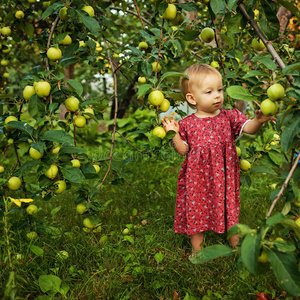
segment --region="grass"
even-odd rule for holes
[[[293,299],[284,295],[271,271],[255,277],[240,267],[237,256],[221,258],[199,265],[192,265],[188,259],[191,247],[188,237],[181,234],[174,234],[173,227],[177,177],[183,158],[173,153],[166,153],[165,158],[160,157],[144,160],[137,156],[135,160],[123,167],[122,171],[127,173],[125,178],[128,183],[121,186],[109,184],[114,179],[110,175],[98,196],[101,203],[110,203],[97,213],[103,228],[101,233],[87,233],[82,230],[82,216],[76,213],[75,197],[73,188],[47,202],[40,202],[41,211],[32,219],[19,213],[13,222],[13,254],[23,254],[23,259],[14,261],[19,286],[18,295],[26,299],[65,299],[61,294],[46,298],[39,285],[39,276],[54,274],[70,287],[66,299],[212,299],[256,299],[256,293],[265,292],[274,298],[283,299]],[[259,225],[259,219],[264,219],[270,205],[269,196],[271,190],[269,186],[272,182],[271,177],[252,175],[252,188],[241,188],[241,207],[240,222],[254,228]],[[225,235],[208,232],[205,237],[206,245],[221,244],[228,245]],[[29,244],[24,234],[28,228],[28,221],[39,234],[39,239]],[[2,256],[2,280],[8,277],[8,269]],[[43,249],[45,255],[37,256],[32,250],[33,244]],[[66,259],[58,259],[57,252],[65,250],[70,256]],[[130,228],[129,236],[122,234],[123,228]],[[57,214],[52,210],[61,207]],[[106,170],[102,166],[102,175]],[[1,252],[5,249],[1,243]],[[125,150],[119,149],[119,153]]]

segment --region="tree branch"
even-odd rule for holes
[[[246,10],[245,4],[241,2],[238,5],[241,11],[246,18],[250,23],[258,35],[259,37],[265,45],[267,49],[273,58],[281,69],[285,68],[285,64],[284,63],[270,42],[271,41],[268,41],[266,37],[254,19],[250,17]],[[292,86],[293,84],[294,78],[290,75],[286,75],[286,77],[290,83]]]
[[[300,156],[300,155],[298,155],[287,177],[278,194],[274,200],[266,216],[266,220],[267,219],[270,217],[271,213],[275,206],[277,202],[283,194],[284,190],[287,186],[290,179],[291,179],[292,175],[296,168],[299,162]]]
[[[150,26],[153,26],[153,24],[146,19],[140,16],[139,15],[139,14],[134,12],[130,10],[125,10],[125,11],[121,8],[117,7],[110,7],[110,9],[121,10],[124,12],[126,12],[136,16],[138,17]]]

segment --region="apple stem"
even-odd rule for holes
[[[300,156],[300,155],[298,155],[286,179],[279,192],[275,198],[266,216],[266,220],[267,219],[270,217],[271,213],[275,206],[278,200],[279,200],[288,184],[288,183],[292,176],[299,162]]]

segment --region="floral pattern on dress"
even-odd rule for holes
[[[174,228],[175,233],[185,233],[190,235],[209,230],[212,230],[218,233],[223,233],[231,227],[239,222],[240,199],[240,173],[239,160],[236,152],[235,139],[240,133],[244,125],[248,120],[246,116],[236,109],[230,110],[221,109],[217,116],[211,117],[199,118],[193,114],[179,121],[179,132],[181,139],[189,145],[189,151],[180,170],[178,178]]]

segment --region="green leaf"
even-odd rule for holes
[[[269,40],[273,40],[277,38],[279,33],[280,24],[276,14],[277,14],[278,9],[277,4],[267,1],[261,5],[261,8],[259,16],[259,20],[260,26],[263,31],[267,36]]]
[[[55,295],[58,291],[59,293],[60,287],[62,282],[60,278],[54,275],[41,275],[39,278],[38,283],[39,281],[39,286],[42,292],[45,293],[49,293],[53,295]]]
[[[35,245],[30,245],[30,247],[29,247],[32,252],[37,256],[42,256],[44,254],[44,250],[41,248]]]
[[[61,62],[59,62],[62,68],[66,68],[68,66],[77,62],[78,60],[78,58],[72,57],[64,57],[59,61]]]
[[[251,60],[253,62],[257,62],[261,63],[266,66],[269,70],[275,71],[277,67],[276,63],[270,58],[258,55],[254,56]]]
[[[293,143],[294,138],[300,131],[300,118],[296,118],[298,119],[293,122],[288,126],[284,128],[284,129],[281,136],[281,145],[282,149],[284,152],[288,152]]]
[[[130,134],[128,134],[126,136],[126,138],[131,137],[129,136],[135,135],[140,133],[144,133],[148,132],[148,129],[146,128],[138,130],[128,133]]]
[[[161,138],[157,137],[158,136],[153,136],[151,133],[148,137],[149,141],[151,145],[152,146],[157,147],[161,147],[161,142],[162,142]]]
[[[61,209],[63,207],[59,206],[57,207],[52,210],[51,211],[51,215],[52,217],[56,215]]]
[[[190,79],[189,78],[186,74],[178,72],[168,72],[164,73],[160,78],[160,81],[158,85],[160,85],[160,84],[165,78],[170,77],[185,77],[186,79]]]
[[[300,69],[300,63],[294,63],[296,64],[289,65],[282,69],[282,74],[287,74],[292,71]]]
[[[66,165],[68,166],[61,166],[60,169],[65,179],[66,179],[73,183],[82,183],[82,182],[84,178],[83,174],[80,169],[80,168],[75,167],[71,166]]]
[[[45,111],[45,106],[43,100],[40,98],[35,94],[32,96],[31,96],[28,102],[28,110],[31,117],[35,118],[35,119],[42,115]]]
[[[154,257],[156,262],[158,263],[156,264],[158,264],[163,261],[163,256],[162,252],[157,252],[159,253],[156,253]]]
[[[33,133],[33,127],[32,127],[27,123],[26,123],[19,121],[9,121],[11,122],[6,123],[10,126],[18,129],[28,134],[28,135],[32,135]]]
[[[261,76],[267,77],[270,75],[267,73],[262,71],[254,70],[252,71],[251,71],[244,75],[242,78],[246,78],[244,79],[252,77]]]
[[[33,25],[27,22],[25,24],[25,29],[24,29],[28,37],[32,37],[34,34],[34,29]]]
[[[274,175],[278,175],[277,174],[271,167],[267,166],[261,166],[257,167],[251,170],[254,172],[258,172],[259,174],[259,172],[266,173]]]
[[[283,162],[282,154],[275,151],[268,151],[268,155],[273,162],[280,167],[281,167],[281,166]],[[282,145],[282,142],[281,143]]]
[[[31,147],[41,153],[43,153],[44,150],[46,145],[45,144],[44,142],[40,142],[36,143],[33,143],[32,142]]]
[[[141,70],[146,77],[150,77],[153,71],[152,65],[147,61],[143,61],[141,64]]]
[[[245,266],[252,274],[256,275],[258,271],[258,258],[260,253],[260,249],[261,235],[253,232],[248,234],[247,234],[242,243],[241,248],[241,257],[242,261]]]
[[[228,3],[228,9],[229,11],[234,10],[235,11],[236,10],[237,2],[239,2],[239,0],[229,0]]]
[[[242,21],[243,17],[242,14],[235,14],[237,15],[233,15],[229,20],[229,21],[226,25],[228,29],[227,31],[227,35],[228,33],[232,34],[239,33],[242,31],[241,26]]]
[[[185,31],[185,33],[183,37],[184,40],[187,41],[193,41],[195,39],[199,36],[199,32],[198,30],[194,30],[187,28]]]
[[[195,3],[191,2],[189,3],[181,3],[177,4],[179,8],[180,6],[182,9],[190,12],[191,11],[197,11],[197,5]]]
[[[256,100],[257,97],[254,96],[250,94],[250,92],[245,88],[241,86],[231,86],[226,89],[226,93],[232,98],[237,99],[248,101],[252,101]]]
[[[129,243],[134,244],[134,238],[132,236],[126,235],[128,236],[124,236],[123,240],[126,241],[131,242]]]
[[[267,219],[266,224],[268,226],[273,226],[279,223],[281,223],[287,219],[287,218],[280,213],[278,213],[273,216]]]
[[[282,224],[286,225],[293,229],[298,238],[299,240],[300,238],[300,227],[298,226],[297,225],[294,220],[290,219],[283,221]]]
[[[227,239],[228,239],[232,236],[238,234],[241,238],[250,233],[254,232],[255,230],[250,228],[248,225],[242,224],[238,224],[231,226],[227,233]]]
[[[218,17],[222,17],[226,12],[226,1],[224,0],[211,0],[210,2],[210,6],[214,14]]]
[[[58,3],[54,3],[45,10],[42,15],[42,19],[44,19],[51,15],[53,11],[60,7],[64,6],[64,4]]]
[[[293,254],[289,252],[285,253],[282,253],[272,249],[266,248],[265,251],[267,255],[268,260],[271,264],[276,277],[278,282],[284,290],[288,292],[291,296],[300,296],[300,274],[298,268],[298,264],[296,259]]]
[[[61,130],[48,130],[50,131],[46,131],[41,137],[42,140],[45,140],[60,143],[64,143],[73,144],[74,142],[73,138],[68,132]]]
[[[138,96],[136,97],[140,98],[144,96],[152,87],[152,85],[148,84],[142,84],[139,88],[138,92]]]
[[[202,250],[197,253],[196,257],[190,257],[190,261],[195,264],[199,264],[219,257],[231,256],[234,251],[234,249],[224,245],[214,245],[202,249]]]
[[[87,28],[92,34],[97,35],[98,35],[100,31],[100,27],[99,23],[95,19],[85,15],[82,11],[78,10],[76,10],[77,16],[78,14],[79,19]]]
[[[83,91],[83,85],[82,87],[81,83],[74,79],[68,79],[67,82],[67,84],[71,86],[76,92],[79,96],[82,95]]]
[[[16,175],[20,176],[21,177],[23,176],[24,172],[38,165],[39,165],[40,161],[41,160],[29,160],[31,161],[27,161],[21,165],[21,166],[18,170]]]

